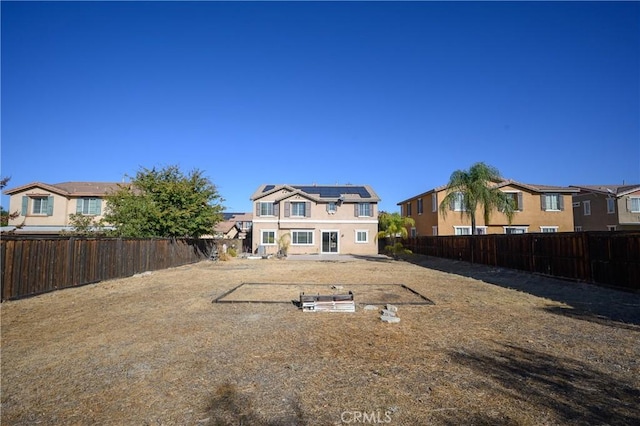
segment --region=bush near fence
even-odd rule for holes
[[[454,259],[475,263],[521,270],[556,277],[580,281],[637,292],[640,291],[640,232],[602,232],[545,233],[532,233],[513,235],[502,235],[496,234],[468,236],[421,236],[404,240],[403,244],[415,254]]]
[[[207,258],[215,240],[193,239],[138,239],[108,238],[7,236],[3,235],[0,244],[0,258],[2,262],[1,283],[2,300],[14,299],[48,292],[64,288],[78,286],[106,280],[131,276],[138,273],[174,267],[196,262]]]

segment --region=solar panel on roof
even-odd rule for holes
[[[275,188],[275,185],[266,185],[264,189],[263,188],[263,192],[267,192]]]
[[[371,196],[369,192],[362,186],[292,186],[295,188],[310,194],[316,194],[322,198],[337,198],[344,194],[354,194],[358,195],[362,198],[370,198]]]

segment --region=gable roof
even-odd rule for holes
[[[117,190],[119,185],[123,185],[121,183],[109,182],[66,182],[54,184],[47,184],[40,182],[33,182],[28,184],[24,185],[4,191],[4,194],[11,195],[26,191],[32,188],[41,188],[56,194],[68,197],[95,196],[99,197],[104,196],[113,190]]]
[[[286,198],[298,194],[312,200],[319,202],[334,202],[340,200],[344,202],[379,202],[380,198],[378,196],[369,185],[280,185],[266,184],[260,186],[256,192],[252,195],[251,200],[254,201],[284,189],[287,193],[283,195],[280,199]]]
[[[633,184],[629,185],[573,185],[573,187],[578,188],[580,192],[588,192],[601,193],[607,195],[623,196],[629,193],[640,190],[640,184]]]
[[[227,233],[233,229],[236,225],[235,222],[229,221],[223,221],[218,223],[217,223],[214,228],[215,233],[216,232]]]
[[[544,193],[554,192],[552,193],[576,193],[580,191],[576,188],[563,186],[557,186],[523,183],[510,179],[506,179],[499,182],[495,182],[495,187],[500,188],[507,186],[516,186],[533,192]],[[408,202],[413,199],[433,193],[445,190],[449,186],[445,184],[420,194],[399,202],[395,205],[401,205]]]

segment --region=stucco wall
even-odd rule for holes
[[[318,202],[299,195],[282,198],[288,192],[284,190],[269,195],[254,202],[253,236],[252,251],[257,254],[259,245],[263,245],[267,254],[275,254],[278,250],[278,240],[287,234],[290,241],[293,231],[312,231],[312,244],[297,244],[289,243],[288,254],[321,254],[322,232],[336,231],[338,237],[337,244],[338,253],[345,254],[374,254],[378,252],[376,237],[378,226],[378,211],[376,203],[372,203],[372,217],[356,217],[355,212],[355,203],[345,202],[337,206],[335,213],[328,213],[327,208],[327,203]],[[286,202],[306,202],[309,209],[308,217],[285,216],[285,206]],[[260,202],[269,202],[279,200],[276,215],[272,216],[260,216],[257,209]],[[273,244],[262,244],[261,236],[263,230],[273,230],[275,234],[275,240]],[[356,231],[365,231],[368,238],[366,243],[356,243]]]
[[[564,210],[560,211],[542,211],[540,200],[540,193],[528,191],[517,186],[506,186],[500,189],[505,192],[522,192],[522,210],[516,212],[510,225],[505,215],[495,210],[491,212],[489,224],[485,223],[482,211],[476,212],[476,226],[487,226],[487,234],[504,234],[506,226],[522,226],[527,228],[527,232],[541,232],[541,227],[557,227],[557,232],[570,232],[574,231],[573,220],[572,198],[571,194],[562,194]],[[417,235],[428,236],[433,235],[433,226],[438,226],[438,235],[454,235],[456,226],[472,226],[469,218],[458,211],[448,210],[446,216],[440,215],[439,204],[446,194],[445,190],[436,192],[438,208],[436,212],[432,212],[432,192],[411,199],[411,217],[415,220]],[[423,213],[418,215],[417,204],[417,198],[423,198]],[[402,215],[406,216],[407,211],[405,202],[402,206]]]

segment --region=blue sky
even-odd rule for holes
[[[32,182],[119,181],[141,169],[177,164],[183,171],[203,170],[224,197],[228,211],[251,211],[250,196],[261,183],[324,184],[369,184],[380,194],[382,210],[396,211],[399,201],[446,183],[451,173],[481,160],[498,168],[505,177],[527,183],[555,185],[640,183],[640,2],[45,2],[1,2],[1,32],[1,176],[11,176],[9,188]],[[2,196],[2,205],[8,208],[8,197]]]

